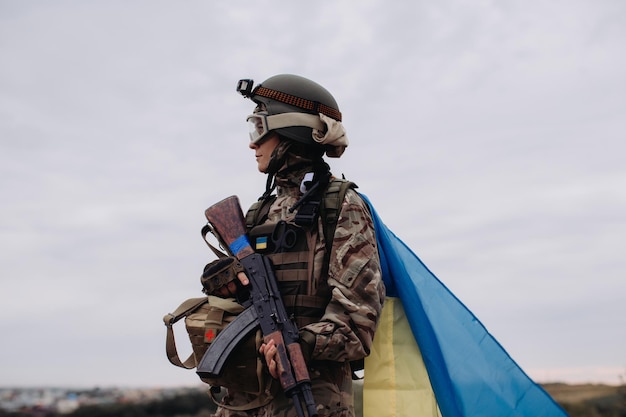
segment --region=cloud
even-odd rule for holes
[[[244,121],[253,105],[233,91],[238,78],[264,79],[277,73],[298,73],[324,84],[340,102],[351,144],[343,158],[331,161],[333,171],[356,181],[388,224],[486,325],[521,364],[531,369],[567,369],[622,366],[624,338],[615,329],[623,328],[623,259],[626,173],[622,164],[624,121],[623,5],[616,1],[531,4],[519,1],[466,3],[452,0],[433,4],[372,1],[304,4],[268,0],[240,5],[190,2],[174,7],[167,2],[81,3],[71,1],[0,4],[0,51],[0,190],[5,197],[0,209],[1,332],[7,336],[0,384],[162,385],[195,383],[197,378],[168,364],[162,348],[165,334],[160,318],[186,298],[199,296],[199,272],[212,257],[199,236],[205,207],[229,195],[238,194],[245,208],[264,190],[265,178],[256,172]],[[581,329],[596,343],[580,344]]]

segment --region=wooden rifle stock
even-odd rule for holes
[[[227,247],[226,249],[239,260],[255,252],[248,242],[246,235],[246,226],[242,210],[237,196],[230,196],[206,209],[205,214],[206,218],[213,227],[218,236]]]

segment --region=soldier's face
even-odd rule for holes
[[[266,173],[268,168],[271,157],[274,150],[279,144],[280,140],[277,134],[272,133],[258,143],[250,143],[249,147],[255,151],[255,155],[258,166],[258,170],[263,173]]]

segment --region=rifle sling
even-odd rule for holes
[[[163,321],[167,328],[166,343],[166,353],[169,360],[173,365],[187,369],[191,369],[197,366],[193,352],[190,355],[184,362],[180,360],[176,347],[173,329],[173,325],[181,319],[199,308],[209,301],[207,297],[201,297],[199,298],[194,298],[184,301],[175,311],[164,316]]]

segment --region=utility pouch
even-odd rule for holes
[[[187,369],[195,368],[218,333],[231,323],[244,308],[232,298],[222,298],[214,296],[187,299],[172,313],[165,315],[163,319],[167,328],[166,345],[166,353],[169,360],[173,365]],[[227,362],[224,370],[218,378],[201,378],[202,381],[214,387],[224,387],[230,390],[262,396],[267,390],[269,377],[258,353],[262,340],[259,329],[244,340],[234,349]],[[192,347],[193,351],[185,361],[181,361],[177,351],[173,329],[173,325],[185,317],[185,325]]]

